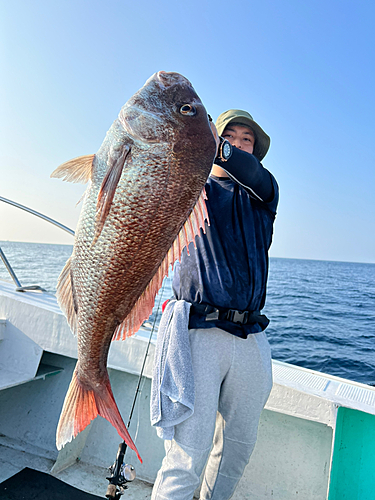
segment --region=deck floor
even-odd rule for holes
[[[92,466],[86,463],[79,462],[56,475],[57,478],[77,488],[97,496],[105,498],[108,481],[106,480],[107,470],[96,466]],[[49,473],[54,463],[54,460],[42,457],[26,452],[18,450],[0,443],[0,483],[11,477],[26,467],[28,467],[42,472]],[[145,500],[151,498],[152,484],[136,479],[128,485],[129,486],[123,498],[129,500]]]

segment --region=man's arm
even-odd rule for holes
[[[256,157],[233,146],[231,157],[225,162],[216,159],[214,164],[216,164],[227,172],[228,176],[241,185],[251,194],[262,201],[267,202],[271,201],[273,199],[274,193],[273,185],[270,172],[264,168]]]

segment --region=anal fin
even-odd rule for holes
[[[209,224],[208,214],[205,201],[207,198],[205,189],[203,189],[193,209],[181,229],[158,269],[142,294],[137,301],[132,310],[119,326],[115,330],[112,340],[123,340],[137,332],[142,324],[150,315],[154,306],[155,298],[162,284],[164,277],[168,275],[169,266],[173,266],[176,261],[181,259],[182,250],[192,242],[195,244],[195,237],[199,236],[201,228],[205,233],[205,220]]]

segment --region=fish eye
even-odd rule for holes
[[[183,115],[192,116],[196,114],[196,108],[193,106],[189,104],[185,104],[180,107],[180,113]]]

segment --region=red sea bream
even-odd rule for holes
[[[111,388],[107,370],[107,359],[111,341],[125,338],[133,334],[150,315],[156,294],[168,269],[180,256],[183,247],[192,241],[204,226],[204,220],[207,216],[203,188],[212,166],[216,150],[216,146],[205,108],[188,80],[177,73],[158,72],[125,104],[108,132],[100,149],[95,155],[83,156],[65,163],[53,172],[52,177],[59,177],[71,182],[89,182],[76,233],[73,252],[60,275],[57,292],[58,301],[78,342],[78,361],[64,403],[57,431],[56,443],[58,450],[79,433],[99,414],[110,422],[126,442],[140,457],[118,410]]]

